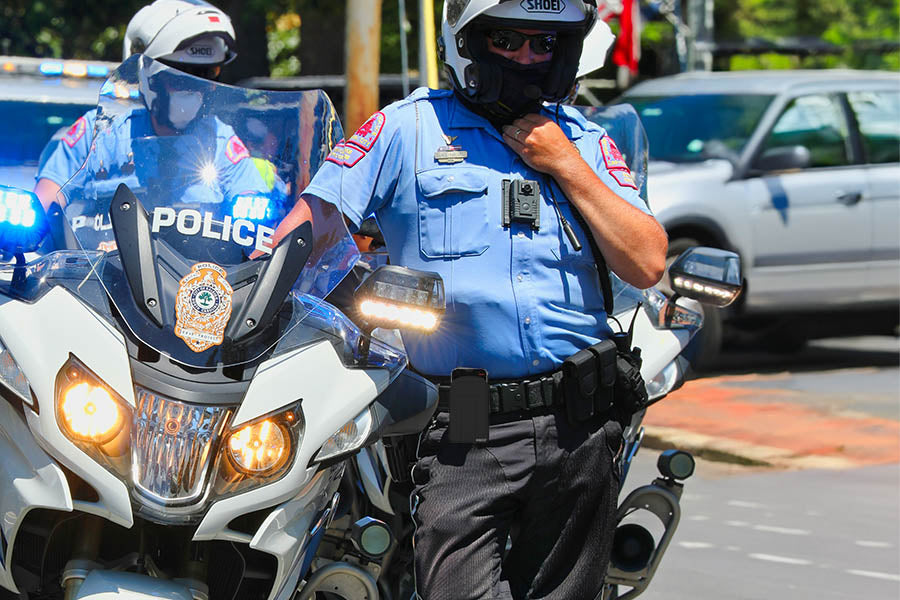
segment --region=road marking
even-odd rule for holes
[[[760,560],[785,564],[798,565],[810,565],[813,563],[808,560],[795,558],[778,556],[774,555],[756,553],[752,553],[748,557]]]
[[[730,520],[725,522],[725,524],[730,526],[737,527],[747,527],[751,524],[750,523],[742,521],[732,520]]]
[[[900,581],[900,575],[876,572],[861,570],[856,570],[852,569],[846,571],[847,573],[860,576],[866,577],[886,580],[893,581]]]
[[[761,531],[784,534],[787,535],[810,535],[811,531],[806,530],[763,525],[755,525],[753,529]]]
[[[727,504],[730,506],[745,508],[760,509],[767,508],[767,506],[763,504],[752,502],[737,500],[730,500]]]
[[[709,549],[715,547],[713,544],[704,542],[693,542],[683,541],[678,543],[678,545],[684,548],[689,549]]]
[[[893,547],[893,543],[876,541],[860,540],[856,540],[855,544],[862,547],[875,548],[889,548]]]
[[[737,552],[741,550],[741,548],[737,546],[733,546],[731,545],[724,548],[728,551]]]
[[[688,518],[688,520],[697,521],[705,521],[709,520],[710,517],[703,515],[693,515]]]

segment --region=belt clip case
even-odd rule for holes
[[[596,356],[598,368],[598,388],[595,397],[595,409],[597,413],[602,413],[609,409],[614,403],[614,393],[617,374],[617,347],[614,341],[607,339],[592,346],[588,349]]]
[[[566,406],[569,418],[572,423],[583,422],[594,415],[594,398],[598,385],[596,356],[588,349],[584,349],[567,358],[563,363],[563,368]]]
[[[458,368],[451,373],[451,380],[449,396],[449,415],[448,438],[451,443],[478,444],[487,443],[489,436],[490,392],[486,371],[482,369]]]

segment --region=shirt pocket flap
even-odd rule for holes
[[[417,173],[417,178],[423,197],[430,198],[449,193],[483,193],[487,190],[488,178],[486,173],[482,173],[481,169],[471,168],[448,167],[431,169]]]

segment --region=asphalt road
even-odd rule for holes
[[[897,600],[900,596],[900,470],[899,464],[843,470],[778,471],[743,468],[700,461],[696,475],[687,481],[682,501],[682,521],[649,589],[640,597],[649,600],[813,600],[838,599]],[[655,451],[641,451],[628,476],[627,488],[649,483],[655,475]]]
[[[892,336],[816,341],[798,354],[745,353],[725,355],[715,371],[704,373],[660,404],[656,415],[647,415],[672,435],[693,428],[684,438],[700,433],[699,440],[738,442],[728,447],[758,449],[763,442],[786,451],[784,460],[766,468],[698,460],[697,474],[685,483],[681,524],[653,582],[641,598],[661,600],[851,599],[900,600],[900,341]],[[656,476],[656,452],[645,448],[639,453],[627,478],[626,491],[648,483]],[[637,520],[659,533],[658,521],[652,518]],[[807,467],[827,463],[828,469]]]

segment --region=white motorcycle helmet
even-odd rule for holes
[[[596,22],[597,0],[445,0],[443,9],[441,37],[439,41],[441,57],[448,69],[454,88],[472,103],[486,105],[494,103],[504,94],[502,87],[502,72],[488,52],[486,34],[488,29],[505,27],[557,32],[557,41],[547,75],[540,86],[540,99],[557,103],[566,98],[574,83],[585,37]]]
[[[235,58],[235,33],[230,19],[224,12],[202,0],[158,0],[138,11],[128,24],[123,45],[123,60],[136,53],[140,53],[183,71],[209,79],[214,79],[222,65],[227,64]]]

